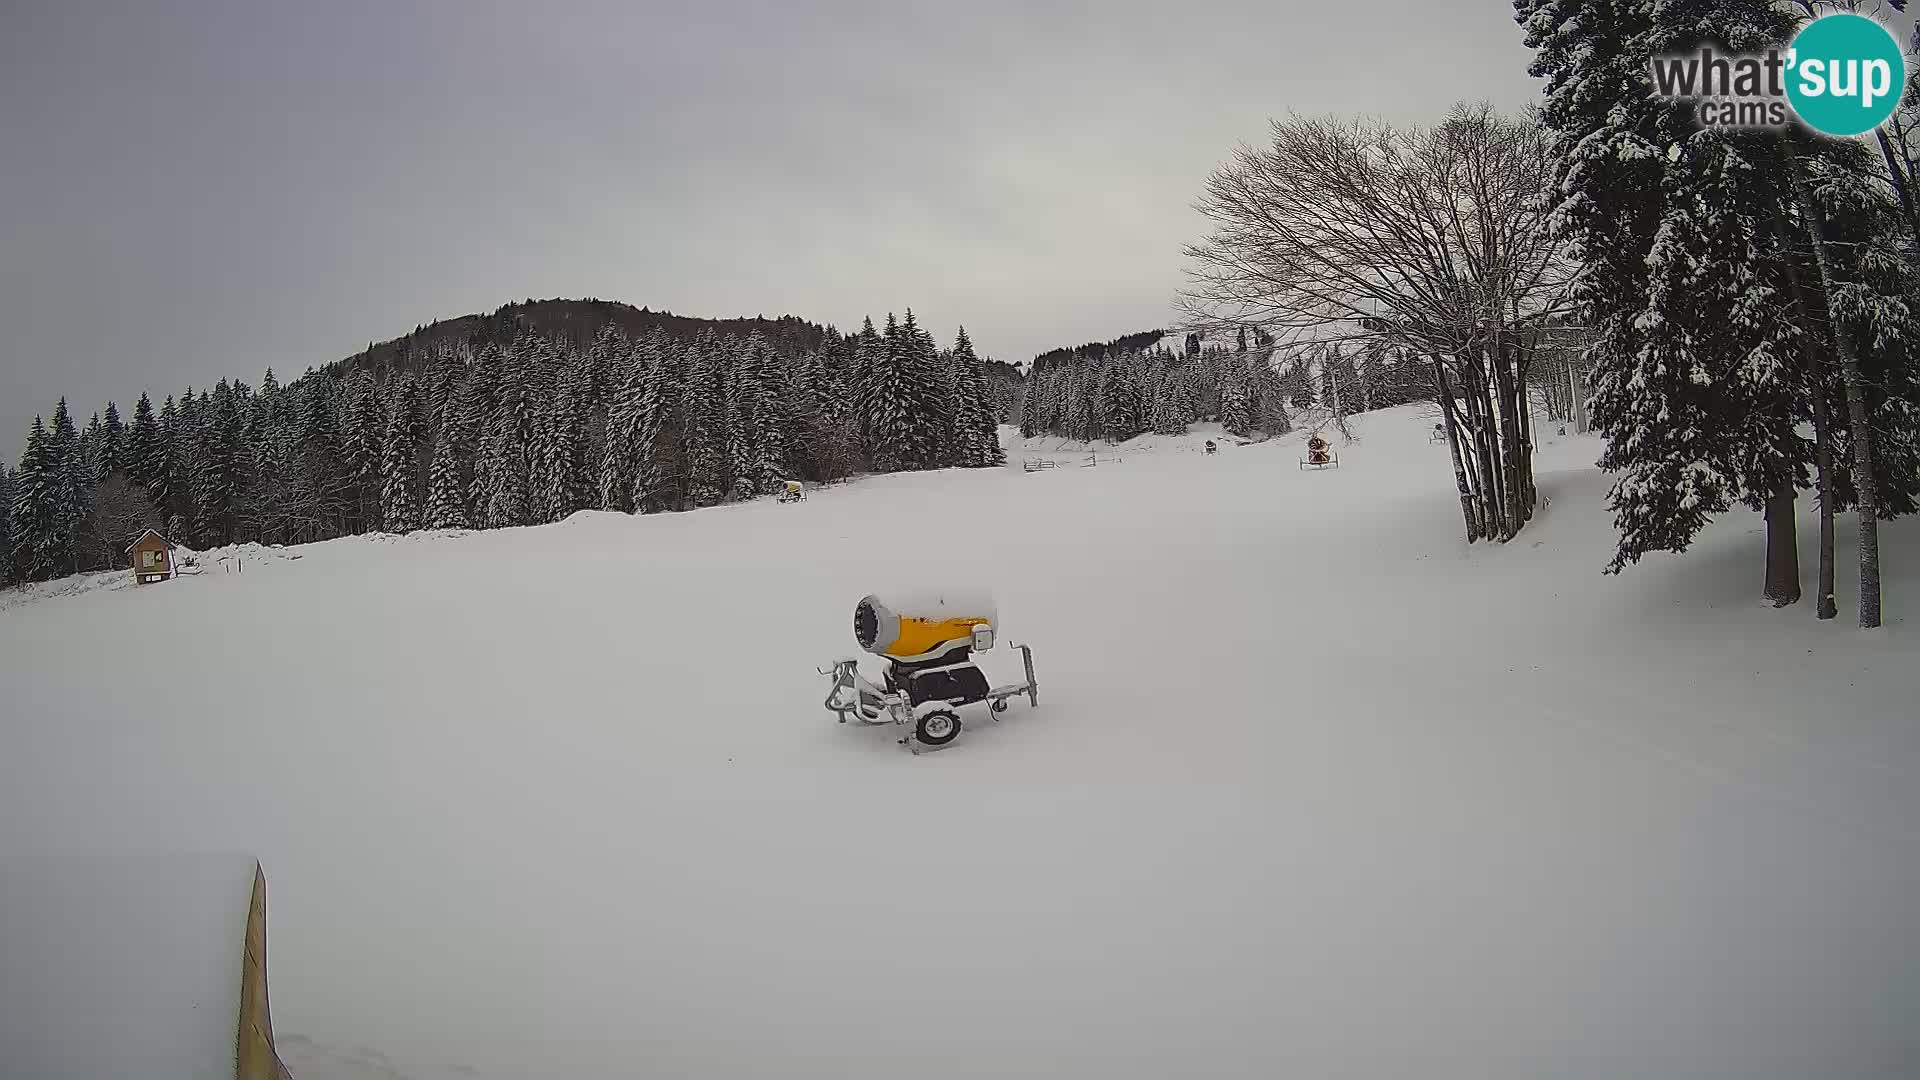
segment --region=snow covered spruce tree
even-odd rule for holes
[[[143,392],[137,401],[132,422],[129,426],[125,454],[125,468],[131,478],[144,487],[150,487],[160,459],[159,428],[149,395]]]
[[[15,573],[21,581],[37,581],[72,572],[74,530],[79,520],[72,507],[72,491],[57,444],[40,417],[34,417],[17,473],[13,475],[11,516],[12,558]]]
[[[844,478],[861,469],[863,461],[860,410],[855,399],[857,342],[829,330],[820,348],[807,354],[789,369],[790,392],[796,409],[793,422],[796,437],[790,444],[794,469],[808,479],[828,481]]]
[[[902,414],[904,453],[904,467],[914,469],[936,468],[943,464],[947,427],[940,365],[934,340],[920,328],[910,307],[899,325],[895,345],[898,352],[898,387],[904,392]]]
[[[1250,434],[1254,426],[1254,405],[1251,398],[1250,373],[1243,360],[1237,358],[1222,363],[1221,398],[1221,423],[1228,433],[1244,437]]]
[[[325,371],[300,380],[297,402],[298,448],[296,463],[290,468],[286,498],[288,506],[289,542],[310,541],[352,532],[353,492],[339,420],[341,395],[338,381]]]
[[[426,363],[421,380],[422,405],[429,428],[437,436],[450,423],[458,423],[456,405],[470,359],[470,352],[465,348],[450,346],[436,350],[434,357]]]
[[[732,350],[723,366],[724,413],[729,463],[735,498],[749,498],[772,491],[784,472],[783,388],[771,346],[757,332]]]
[[[241,391],[223,378],[208,397],[191,443],[194,449],[191,474],[193,541],[206,548],[232,543],[236,537],[236,520],[245,477]]]
[[[558,389],[549,402],[537,411],[532,454],[534,498],[539,521],[557,522],[590,505],[590,494],[595,485],[589,479],[586,461],[587,420],[584,412],[589,393],[585,366],[576,364],[562,369],[557,380]]]
[[[643,365],[635,414],[627,437],[632,448],[633,472],[625,479],[632,508],[635,513],[653,512],[665,508],[663,482],[674,471],[661,463],[661,446],[664,429],[677,410],[679,387],[677,377],[683,370],[676,361],[673,343],[657,335],[639,349],[639,359]],[[673,502],[677,507],[679,487],[674,488]]]
[[[178,399],[169,398],[162,408],[161,419],[163,428],[166,465],[162,475],[166,488],[164,499],[154,498],[155,504],[167,518],[166,533],[173,537],[191,537],[193,505],[192,481],[198,471],[201,409],[190,386]]]
[[[242,431],[243,472],[247,480],[240,498],[237,528],[243,536],[267,543],[283,542],[285,530],[285,510],[281,503],[290,451],[290,435],[286,410],[286,396],[272,370],[268,368],[245,416]]]
[[[504,528],[530,523],[529,484],[525,444],[517,440],[511,421],[497,417],[492,427],[484,438],[476,461],[473,497],[480,523],[487,528]]]
[[[377,528],[381,485],[381,440],[384,424],[376,385],[367,369],[359,368],[347,379],[341,391],[340,430],[354,503],[354,518],[357,530]]]
[[[10,466],[4,461],[0,461],[0,588],[14,582],[13,564],[12,505],[14,485],[14,475]]]
[[[110,401],[105,406],[104,418],[93,444],[91,459],[91,479],[96,483],[125,470],[126,430],[115,403]]]
[[[604,350],[603,373],[610,386],[604,437],[598,470],[599,508],[611,512],[633,512],[632,487],[641,449],[637,436],[641,409],[643,370],[632,342],[623,339],[596,342],[596,351]],[[643,450],[651,459],[653,447],[650,439]]]
[[[84,483],[88,485],[96,485],[101,474],[99,456],[102,444],[105,440],[104,426],[99,413],[95,412],[91,416],[87,425],[81,429],[78,440],[78,460]]]
[[[1821,602],[1823,618],[1832,613],[1832,528],[1827,508],[1851,505],[1858,515],[1858,621],[1866,629],[1881,624],[1881,579],[1878,520],[1915,511],[1920,464],[1920,367],[1912,355],[1920,282],[1905,239],[1906,219],[1880,182],[1878,164],[1863,145],[1790,132],[1779,141],[1799,226],[1782,230],[1791,238],[1782,251],[1793,264],[1794,301],[1814,354],[1803,363],[1816,438],[1816,470],[1822,475]]]
[[[467,487],[462,475],[459,452],[450,434],[444,428],[434,447],[430,469],[424,526],[431,529],[462,529],[470,527],[471,521],[467,504]]]
[[[492,416],[476,462],[474,502],[481,523],[488,528],[509,527],[533,523],[531,447],[534,427],[537,346],[523,336],[515,341],[509,353],[500,360]]]
[[[954,463],[970,467],[992,467],[1004,463],[1005,456],[999,441],[997,409],[989,396],[988,379],[963,325],[958,331],[950,359],[955,374],[956,394],[955,425],[953,437],[958,445]]]
[[[489,344],[480,347],[465,370],[462,382],[449,395],[444,423],[445,430],[451,431],[456,448],[470,459],[469,472],[477,472],[482,442],[491,428],[495,397],[499,384],[501,367],[506,361],[497,345]]]
[[[671,390],[681,366],[677,352],[666,339],[656,336],[643,343],[628,343],[609,366],[610,375],[617,380],[609,408],[599,481],[602,510],[648,513],[662,508],[659,501],[661,479],[660,440],[664,425],[675,410]]]
[[[724,421],[724,402],[719,344],[711,335],[706,335],[686,350],[686,363],[678,416],[683,448],[683,490],[693,506],[713,505],[721,501],[730,485],[727,468]]]
[[[904,347],[901,327],[893,315],[888,313],[885,331],[877,343],[865,343],[863,359],[862,386],[863,429],[870,456],[875,468],[881,471],[894,471],[913,467],[914,433],[910,417],[916,401],[916,394],[907,370],[909,350]]]
[[[179,397],[171,442],[177,487],[176,506],[170,509],[168,535],[183,538],[190,544],[198,543],[199,524],[195,519],[197,502],[196,481],[202,476],[205,453],[206,419],[211,410],[208,393],[187,387]]]
[[[1589,329],[1593,421],[1609,443],[1601,465],[1622,473],[1609,497],[1621,538],[1611,572],[1654,550],[1683,551],[1707,520],[1738,502],[1764,512],[1769,534],[1763,592],[1779,606],[1800,598],[1794,502],[1812,464],[1823,492],[1822,517],[1854,493],[1841,458],[1828,451],[1847,428],[1873,432],[1871,405],[1851,424],[1845,373],[1857,339],[1886,344],[1875,361],[1880,409],[1897,431],[1911,431],[1912,377],[1899,341],[1913,341],[1911,268],[1880,237],[1898,233],[1889,202],[1862,182],[1873,164],[1860,148],[1825,140],[1695,126],[1687,108],[1652,98],[1644,74],[1653,55],[1688,51],[1708,37],[1740,52],[1778,45],[1793,33],[1792,14],[1770,3],[1730,0],[1670,6],[1639,2],[1570,5],[1556,0],[1523,0],[1516,8],[1536,54],[1534,72],[1550,81],[1542,120],[1552,134],[1559,202],[1555,226],[1584,270],[1574,288],[1579,318]],[[1912,492],[1910,435],[1895,470],[1872,467],[1865,445],[1853,443],[1855,472],[1872,482],[1884,476]],[[1832,614],[1831,523],[1823,520],[1818,614]],[[1871,586],[1871,528],[1862,528],[1862,625],[1879,621]],[[1823,200],[1839,208],[1852,230],[1844,245],[1820,245]],[[1881,501],[1867,494],[1862,524]]]
[[[852,363],[849,381],[856,425],[860,442],[871,450],[876,445],[870,423],[876,412],[875,394],[878,383],[877,377],[885,346],[871,319],[868,315],[863,320],[862,329],[851,339],[850,350]]]
[[[757,333],[746,339],[732,363],[740,411],[736,422],[743,435],[744,454],[737,471],[736,487],[745,492],[746,499],[774,492],[787,471],[791,402],[788,392],[790,388],[785,369],[770,343]]]
[[[1742,337],[1727,324],[1739,289],[1757,285],[1749,226],[1730,185],[1744,146],[1709,133],[1697,144],[1679,111],[1654,100],[1646,83],[1654,35],[1652,4],[1645,0],[1573,5],[1566,0],[1524,0],[1516,9],[1536,54],[1531,73],[1549,81],[1541,120],[1549,132],[1559,204],[1555,228],[1585,269],[1573,288],[1579,318],[1592,328],[1593,419],[1608,445],[1600,464],[1621,474],[1608,497],[1621,538],[1610,573],[1654,550],[1682,551],[1713,514],[1724,512],[1741,485],[1724,471],[1735,449],[1728,426],[1742,386],[1715,383],[1737,362]],[[1774,453],[1760,478],[1760,498],[1773,498],[1789,455]],[[1779,398],[1780,355],[1774,350],[1760,356],[1767,396]],[[1777,340],[1785,324],[1755,327],[1744,337]],[[1732,288],[1720,288],[1712,277],[1732,274]],[[1715,229],[1735,230],[1722,242]],[[1688,309],[1699,289],[1699,312]]]
[[[381,474],[381,517],[383,531],[406,534],[422,526],[422,498],[419,471],[420,448],[424,437],[425,421],[416,383],[409,377],[403,377],[393,395],[382,445]]]
[[[57,510],[60,533],[65,539],[66,556],[71,572],[77,568],[75,547],[82,523],[90,510],[91,480],[85,449],[78,434],[65,397],[57,403],[49,433],[49,443],[63,487]]]

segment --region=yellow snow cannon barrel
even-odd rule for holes
[[[991,595],[977,590],[936,590],[909,594],[867,595],[856,606],[853,623],[856,640],[865,651],[890,659],[909,662],[929,659],[961,647],[990,647],[996,624],[996,611]],[[983,634],[976,636],[976,627],[985,627]]]

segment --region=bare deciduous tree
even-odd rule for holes
[[[1194,263],[1182,304],[1197,325],[1254,325],[1273,335],[1283,348],[1344,343],[1423,361],[1444,415],[1468,539],[1511,539],[1531,517],[1535,500],[1528,384],[1530,363],[1547,339],[1547,328],[1565,309],[1570,270],[1549,229],[1551,169],[1537,125],[1501,116],[1485,104],[1458,107],[1434,129],[1399,129],[1376,121],[1291,118],[1274,123],[1268,147],[1243,146],[1211,178],[1198,207],[1215,225],[1212,235],[1187,250]]]
[[[120,569],[129,566],[125,548],[149,528],[161,528],[164,523],[143,490],[122,474],[115,473],[107,477],[96,486],[89,512],[76,539],[76,551],[80,569]]]

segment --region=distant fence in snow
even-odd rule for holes
[[[1022,462],[1023,471],[1030,473],[1062,467],[1059,461],[1046,458],[1025,458]],[[1125,459],[1118,454],[1103,457],[1094,452],[1088,452],[1085,459],[1078,462],[1080,467],[1094,467],[1100,464],[1116,464],[1123,463]]]

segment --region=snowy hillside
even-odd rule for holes
[[[1887,1078],[1920,1074],[1913,1005],[1920,1000],[1920,664],[1920,527],[1889,524],[1889,626],[1873,634],[1761,605],[1758,515],[1716,521],[1692,551],[1603,578],[1612,545],[1593,439],[1551,438],[1539,456],[1542,515],[1509,547],[1463,545],[1446,454],[1413,408],[1368,416],[1338,471],[1298,471],[1299,436],[1196,453],[1204,433],[1096,448],[1013,439],[1007,469],[876,476],[785,507],[766,500],[677,515],[579,514],[558,526],[331,541],[156,587],[87,590],[0,609],[0,852],[255,851],[273,884],[272,1009],[282,1055],[297,1080],[498,1080],[552,1076],[1593,1078]],[[947,581],[995,591],[1005,637],[1034,646],[1041,705],[969,722],[953,749],[914,758],[885,731],[835,724],[816,667],[855,652],[849,616],[865,592]],[[1004,645],[984,661],[997,679],[1018,670]],[[1023,457],[1055,457],[1060,468],[1024,473]],[[1814,518],[1802,536],[1811,585]]]
[[[1001,441],[1010,465],[1019,465],[1028,460],[1051,460],[1060,465],[1077,465],[1092,455],[1100,462],[1116,459],[1133,459],[1142,455],[1164,456],[1171,454],[1203,453],[1206,442],[1213,441],[1220,450],[1255,441],[1228,435],[1217,422],[1191,424],[1186,434],[1174,436],[1148,433],[1120,443],[1101,441],[1088,442],[1044,433],[1029,437],[1021,436],[1017,427],[1006,426],[1001,429]]]
[[[243,1001],[242,977],[256,865],[250,857],[203,854],[182,858],[0,858],[0,1050],[0,1075],[11,1077],[139,1077],[154,1080],[199,1080],[232,1074]]]

